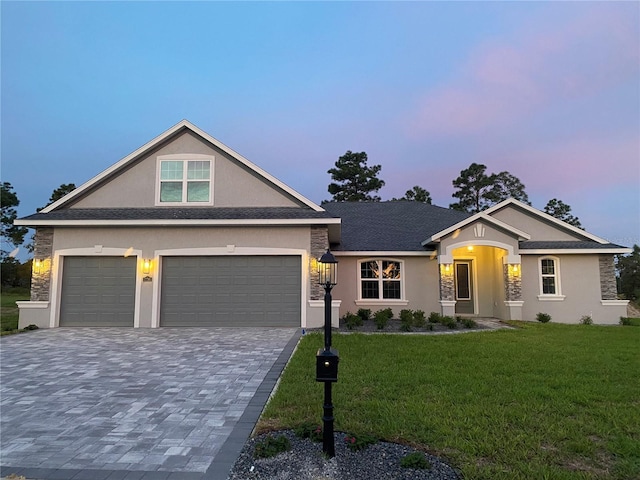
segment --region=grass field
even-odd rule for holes
[[[13,290],[9,292],[2,292],[0,295],[0,334],[3,335],[10,334],[18,332],[18,308],[15,303],[16,301],[29,300],[29,291],[25,289],[26,290]]]
[[[444,336],[335,335],[333,344],[340,352],[339,382],[333,387],[337,431],[372,434],[382,439],[409,444],[442,456],[463,473],[465,479],[640,479],[640,356],[640,328],[628,327],[519,323],[520,329]],[[283,375],[278,390],[264,412],[259,424],[259,431],[292,427],[306,421],[320,421],[322,410],[322,385],[315,382],[315,353],[324,341],[316,334],[305,336]]]

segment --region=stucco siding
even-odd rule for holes
[[[154,263],[150,276],[152,281],[139,281],[137,286],[139,298],[138,317],[140,327],[156,327],[159,288],[157,284],[160,280],[162,255],[249,255],[272,254],[297,255],[301,256],[303,290],[302,299],[305,316],[309,287],[309,276],[308,269],[310,246],[310,227],[234,228],[111,228],[57,228],[54,233],[53,248],[54,256],[61,251],[70,255],[78,255],[77,251],[98,255],[108,251],[117,251],[121,255],[128,250],[136,252],[139,262],[144,258],[153,259]],[[58,289],[52,293],[53,316],[57,315],[64,258],[53,264],[52,276],[55,278],[52,287]]]
[[[70,208],[85,208],[152,207],[156,205],[157,157],[162,155],[183,154],[194,154],[214,156],[213,185],[213,205],[223,207],[266,207],[299,206],[300,204],[287,194],[268,182],[234,159],[213,146],[203,141],[190,132],[186,132],[135,162],[127,169],[75,202]]]
[[[560,300],[542,300],[538,298],[540,296],[539,263],[540,256],[534,255],[523,255],[522,260],[523,320],[535,320],[538,312],[550,314],[553,322],[564,323],[579,323],[581,316],[590,315],[595,323],[615,324],[619,321],[618,308],[601,304],[601,297],[599,263],[599,255],[558,255],[560,278],[560,292],[564,299]]]
[[[518,246],[518,240],[511,234],[505,232],[492,225],[482,222],[476,222],[466,226],[452,234],[442,239],[439,249],[441,253],[450,252],[452,248],[458,248],[458,246],[465,246],[470,245],[474,246],[489,245],[494,246],[501,244],[511,247],[513,253],[517,252]],[[476,225],[482,226],[482,229],[476,230]]]
[[[438,270],[437,260],[427,257],[400,257],[392,255],[385,257],[367,257],[341,256],[336,253],[336,257],[339,262],[338,267],[338,283],[333,291],[333,299],[341,300],[340,317],[347,312],[356,313],[359,308],[368,308],[373,312],[388,307],[392,308],[397,318],[401,309],[424,310],[428,314],[433,311],[440,312],[439,295]],[[402,301],[388,300],[376,301],[358,300],[358,277],[359,261],[366,258],[387,258],[403,261],[404,271],[403,275],[405,297]]]
[[[563,230],[555,224],[545,222],[541,219],[510,205],[491,214],[491,216],[520,230],[527,233],[531,236],[530,240],[561,241],[566,241],[582,239],[579,235],[569,232],[569,230]]]

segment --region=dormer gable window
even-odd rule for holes
[[[193,154],[174,154],[158,156],[157,165],[156,205],[161,206],[192,205],[213,205],[213,185],[214,157],[209,155]]]

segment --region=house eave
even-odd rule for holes
[[[588,254],[627,254],[632,252],[632,249],[628,248],[598,248],[594,249],[521,249],[517,252],[521,255],[545,255]]]
[[[286,226],[309,225],[340,225],[341,220],[338,218],[323,218],[321,219],[249,219],[245,220],[223,219],[203,219],[199,220],[189,219],[164,219],[130,220],[100,220],[96,219],[92,220],[26,220],[22,219],[14,221],[14,225],[32,227],[102,227],[135,226],[150,226],[154,227],[165,226]]]
[[[380,257],[384,256],[399,257],[411,256],[422,257],[434,257],[438,254],[436,250],[426,251],[384,251],[380,250],[376,251],[348,251],[332,250],[332,254],[337,257]]]

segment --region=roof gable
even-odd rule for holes
[[[433,242],[438,242],[443,238],[475,223],[483,221],[518,238],[518,240],[528,240],[531,238],[529,234],[487,215],[486,215],[484,211],[478,213],[455,224],[433,235],[429,238],[423,241],[423,245]]]
[[[135,169],[140,160],[157,150],[179,139],[186,134],[209,144],[235,163],[236,167],[246,172],[251,186],[243,191],[253,195],[262,184],[264,193],[269,189],[276,191],[281,195],[291,199],[292,204],[309,208],[315,211],[323,211],[322,207],[314,203],[222,143],[186,120],[183,120],[119,161],[59,200],[42,210],[42,213],[48,213],[63,207],[73,207],[73,203],[78,203],[80,207],[98,205],[82,205],[82,198],[87,198],[104,185],[111,181],[128,174],[127,170]],[[150,187],[155,190],[155,164],[152,175],[147,172],[143,179],[149,189],[149,181],[154,184]],[[128,191],[134,190],[125,181],[122,187]],[[251,183],[251,176],[256,179]],[[237,196],[241,195],[238,191]]]

